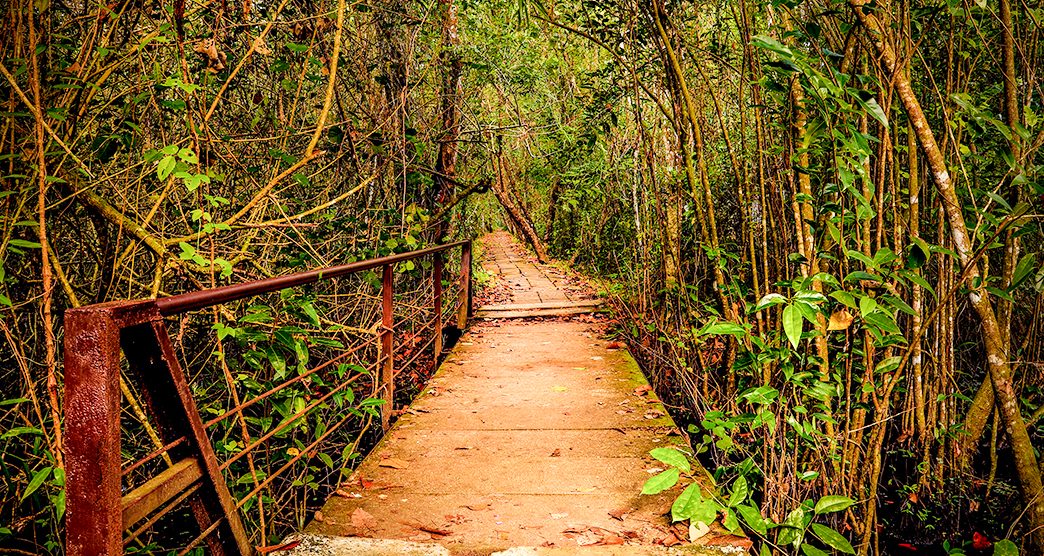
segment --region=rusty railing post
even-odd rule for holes
[[[393,341],[393,273],[392,265],[387,264],[383,266],[382,287],[382,315],[381,356],[383,363],[381,370],[381,396],[385,402],[382,406],[381,416],[383,429],[387,430],[389,426],[394,404],[394,364]]]
[[[462,330],[466,327],[467,319],[473,315],[472,304],[471,272],[472,246],[470,241],[461,245],[461,273],[460,278],[461,284],[457,324],[458,328]]]
[[[435,365],[443,349],[443,338],[442,331],[443,327],[442,314],[442,286],[443,264],[443,258],[441,253],[435,253],[433,256],[433,281],[434,329],[435,338],[434,341],[434,353]]]
[[[63,433],[68,443],[66,462],[66,555],[71,556],[119,555],[123,553],[122,534],[120,422],[121,391],[119,387],[120,365],[120,328],[109,306],[67,310],[64,319],[65,332],[64,349],[65,419]]]

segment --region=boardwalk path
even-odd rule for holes
[[[666,514],[678,489],[659,496],[640,496],[641,485],[660,465],[648,456],[649,449],[682,442],[678,430],[649,390],[640,370],[625,350],[610,350],[595,319],[589,317],[572,320],[479,320],[471,327],[422,394],[309,527],[307,533],[335,537],[366,537],[399,541],[307,538],[298,551],[302,554],[397,554],[424,553],[485,554],[514,547],[552,547],[559,551],[601,543],[603,554],[661,554],[663,541],[674,542]],[[583,297],[580,292],[568,290],[562,278],[529,262],[508,235],[486,236],[482,264],[507,286],[513,304],[566,302]],[[442,546],[413,549],[397,541],[437,543]]]

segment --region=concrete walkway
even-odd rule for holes
[[[422,394],[396,423],[379,445],[308,526],[306,538],[296,550],[297,554],[489,554],[515,547],[510,554],[565,553],[597,546],[591,554],[659,554],[674,553],[688,544],[687,528],[669,523],[669,507],[684,484],[659,496],[640,496],[641,484],[664,466],[647,455],[655,447],[682,444],[684,440],[625,349],[609,349],[601,327],[592,316],[575,319],[480,320],[469,329]],[[500,235],[485,238],[483,265],[511,288],[513,303],[567,302],[577,296],[564,290],[541,267],[527,260],[517,245]],[[701,539],[705,543],[719,537],[711,535]]]

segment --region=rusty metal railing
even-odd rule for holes
[[[281,431],[272,429],[226,461],[220,463],[207,431],[213,424],[243,412],[284,388],[299,384],[369,344],[379,344],[379,355],[368,369],[378,386],[382,426],[387,429],[394,407],[395,375],[394,265],[431,256],[432,319],[429,326],[433,333],[425,348],[432,346],[435,362],[442,351],[444,252],[460,247],[460,274],[456,289],[456,325],[463,328],[471,311],[471,241],[464,241],[318,270],[187,293],[161,299],[111,302],[69,310],[65,314],[65,364],[66,512],[66,551],[69,556],[122,555],[127,542],[176,506],[188,507],[200,531],[181,552],[188,553],[194,546],[204,546],[210,554],[247,555],[256,553],[240,514],[241,506],[268,486],[273,479],[346,421],[347,417],[329,425],[324,434],[286,464],[260,481],[255,474],[253,490],[238,500],[233,497],[222,473],[246,452]],[[206,421],[200,416],[187,374],[176,355],[165,318],[183,313],[277,291],[381,268],[381,323],[373,339],[245,401]],[[126,466],[121,448],[121,368],[140,391],[149,420],[155,423],[157,449]],[[124,489],[123,477],[162,456],[167,466],[131,489]],[[355,377],[341,377],[341,381],[298,413],[325,402],[351,384]],[[126,360],[126,368],[121,365],[121,351]]]

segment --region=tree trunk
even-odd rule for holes
[[[870,31],[870,37],[880,56],[883,67],[887,69],[899,95],[929,166],[949,224],[955,250],[967,272],[970,302],[980,318],[990,377],[999,411],[1012,446],[1016,469],[1028,509],[1027,514],[1032,543],[1037,553],[1044,552],[1044,499],[1041,495],[1042,483],[1035,452],[1019,407],[1019,398],[1014,386],[1003,335],[990,296],[981,283],[978,265],[959,201],[942,152],[908,78],[901,70],[879,18],[862,8],[869,0],[848,0],[859,21]]]
[[[455,178],[458,152],[458,139],[460,131],[460,116],[462,60],[459,52],[460,40],[458,30],[457,6],[453,0],[438,0],[443,17],[442,51],[440,56],[443,60],[441,102],[442,136],[439,140],[439,149],[432,195],[434,206],[441,206],[452,197]],[[435,225],[435,235],[436,241],[443,239],[449,231],[449,220],[442,220]]]

